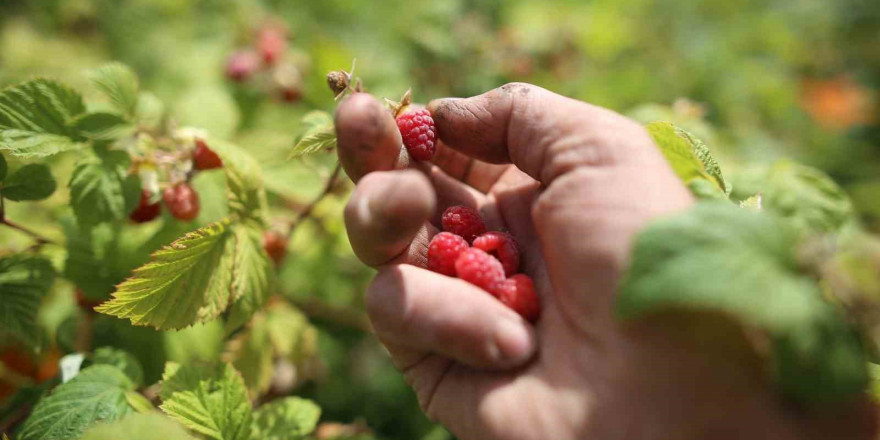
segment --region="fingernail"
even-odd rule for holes
[[[494,336],[495,343],[498,349],[498,356],[500,360],[512,362],[521,362],[531,357],[535,350],[535,341],[534,334],[523,321],[518,321],[511,319],[503,319],[497,325]]]

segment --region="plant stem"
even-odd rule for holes
[[[47,244],[56,244],[51,240],[35,232],[13,222],[3,217],[1,223],[11,228],[19,231],[31,237],[36,240],[38,245]]]
[[[288,237],[290,237],[298,225],[300,224],[309,217],[316,206],[319,203],[331,192],[341,171],[341,164],[337,163],[331,175],[328,179],[323,189],[316,198],[307,205],[290,224],[288,232]]]

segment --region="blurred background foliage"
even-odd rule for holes
[[[200,126],[249,150],[263,166],[275,216],[285,222],[320,192],[335,163],[331,154],[287,162],[303,114],[313,109],[333,110],[335,103],[324,82],[327,71],[349,68],[356,57],[356,73],[373,94],[395,99],[411,86],[416,100],[478,94],[509,81],[525,81],[647,121],[668,119],[700,136],[712,149],[726,174],[735,174],[749,166],[787,157],[825,170],[847,190],[868,229],[880,231],[880,3],[873,0],[744,0],[730,3],[713,0],[564,0],[450,0],[427,2],[388,0],[382,2],[250,0],[6,0],[0,3],[0,87],[41,75],[57,78],[82,91],[89,90],[84,72],[113,59],[131,65],[141,77],[143,87],[169,106],[180,125]],[[323,418],[350,424],[334,427],[342,432],[372,431],[376,438],[440,440],[449,436],[422,416],[415,399],[366,328],[361,295],[372,274],[351,255],[340,214],[350,186],[341,185],[314,209],[314,220],[299,225],[293,236],[281,272],[281,294],[308,316],[315,329],[312,342],[318,361],[300,369],[296,393],[316,400],[324,409]],[[141,359],[147,383],[156,381],[166,360],[215,359],[223,356],[222,331],[211,324],[164,334],[99,315],[95,324],[95,344],[126,348]],[[301,98],[295,105],[226,79],[223,68],[230,54],[253,41],[255,29],[267,22],[281,22],[289,31],[289,54],[302,73]],[[74,286],[60,282],[40,313],[41,322],[58,347],[45,351],[39,364],[51,365],[69,342]],[[185,232],[170,221],[137,228],[125,243],[113,244],[121,260],[100,270],[124,276],[144,255],[126,250],[167,242]],[[66,190],[43,202],[7,206],[9,218],[27,219],[29,225],[51,237],[66,212]],[[223,194],[211,194],[210,172],[195,181],[204,202],[200,224],[222,217]],[[29,238],[0,230],[0,251],[25,248]],[[53,165],[58,182],[67,182],[74,159],[60,154]]]

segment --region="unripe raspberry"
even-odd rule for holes
[[[459,278],[477,286],[488,292],[493,292],[497,284],[504,281],[504,270],[500,262],[490,255],[481,250],[473,248],[469,248],[461,252],[455,263],[456,274]]]
[[[501,282],[497,283],[491,293],[499,299],[505,305],[516,312],[525,319],[531,322],[536,322],[540,314],[540,302],[534,288],[534,284],[531,278],[524,274],[517,274]]]
[[[196,138],[195,143],[195,147],[193,151],[193,167],[197,170],[208,170],[222,167],[223,164],[221,159],[214,151],[209,148],[204,140]]]
[[[498,231],[489,231],[475,238],[473,242],[473,247],[480,249],[497,258],[502,264],[504,268],[506,276],[510,277],[519,271],[520,259],[520,253],[518,245],[513,236],[507,233]]]
[[[277,27],[267,27],[259,31],[257,37],[256,46],[257,50],[261,57],[263,62],[267,65],[272,65],[282,57],[287,48],[287,42],[284,30]]]
[[[263,245],[265,250],[271,259],[278,265],[283,260],[286,255],[287,239],[284,235],[276,231],[265,231],[263,238]]]
[[[460,236],[470,243],[478,236],[483,234],[487,231],[485,225],[478,213],[472,209],[462,205],[457,205],[447,208],[442,215],[441,220],[443,230]]]
[[[163,200],[172,215],[179,220],[190,221],[196,218],[199,212],[200,207],[198,194],[191,186],[186,183],[179,183],[165,189],[163,193]]]
[[[226,68],[226,75],[231,81],[242,82],[249,78],[259,69],[260,63],[260,59],[256,52],[248,50],[234,52],[227,61]]]
[[[419,109],[406,112],[395,118],[402,137],[404,145],[411,156],[418,161],[426,161],[431,159],[435,153],[436,131],[435,123],[427,109]]]
[[[161,211],[161,204],[158,202],[154,203],[150,203],[151,196],[152,196],[150,192],[146,190],[142,190],[138,206],[136,208],[130,215],[131,220],[137,223],[143,223],[148,222],[158,217]]]
[[[427,254],[427,265],[428,269],[441,274],[449,276],[456,276],[456,271],[455,264],[461,252],[469,248],[468,243],[460,236],[447,232],[441,232],[433,237],[428,247]]]

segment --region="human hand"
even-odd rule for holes
[[[367,292],[367,307],[377,335],[415,391],[427,416],[444,424],[462,440],[766,438],[771,439],[806,438],[822,431],[788,412],[747,362],[704,352],[698,342],[676,333],[673,326],[648,323],[626,326],[613,321],[613,300],[635,233],[651,219],[686,209],[694,202],[641,125],[615,113],[525,84],[510,84],[474,98],[437,100],[427,105],[436,122],[440,142],[432,163],[410,163],[391,114],[368,94],[354,94],[339,106],[336,119],[340,160],[349,176],[358,183],[344,215],[350,240],[358,258],[380,270]],[[425,270],[427,244],[438,231],[439,216],[446,207],[459,203],[481,212],[490,230],[508,230],[521,244],[523,272],[532,276],[543,306],[541,318],[534,327],[474,285]]]

